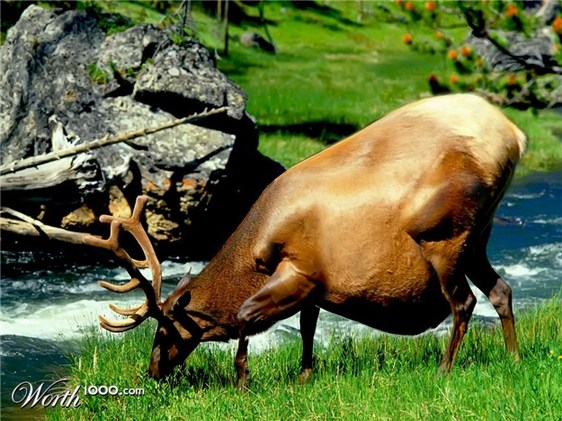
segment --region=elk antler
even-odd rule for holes
[[[110,236],[106,240],[88,235],[84,238],[85,243],[97,247],[104,248],[113,252],[124,265],[131,278],[126,284],[118,285],[100,280],[99,285],[113,292],[124,293],[139,288],[143,290],[146,296],[145,303],[133,308],[121,308],[110,303],[110,308],[117,313],[129,317],[119,321],[111,321],[99,315],[100,325],[107,330],[113,332],[124,332],[139,325],[150,316],[156,316],[160,313],[161,269],[158,259],[149,238],[140,221],[141,215],[149,197],[143,195],[137,197],[131,218],[125,219],[104,215],[99,218],[101,222],[110,224]],[[119,233],[121,229],[130,233],[139,244],[145,256],[145,260],[135,260],[122,248],[119,242]],[[140,268],[147,268],[151,268],[152,278],[152,284],[140,273]]]

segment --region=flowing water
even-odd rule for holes
[[[113,317],[107,305],[116,300],[115,294],[102,289],[96,284],[99,279],[128,279],[125,271],[118,268],[106,268],[99,265],[73,265],[48,255],[2,251],[0,312],[2,405],[4,414],[13,419],[19,409],[11,403],[11,390],[22,381],[38,382],[57,379],[63,376],[68,353],[79,351],[78,340],[87,326],[97,325],[97,314]],[[535,174],[513,184],[500,207],[488,249],[490,258],[496,269],[513,286],[515,311],[550,297],[562,288],[562,172],[544,174]],[[366,332],[370,329],[322,311],[316,341],[325,342],[336,332]],[[289,337],[298,335],[297,318],[292,318],[278,324],[267,333],[251,340],[252,351],[273,345]],[[163,297],[172,291],[180,277],[191,267],[194,274],[201,270],[203,263],[165,261],[163,265]],[[478,301],[475,312],[476,318],[495,320],[495,311],[479,291],[475,291]],[[130,293],[121,303],[142,301],[142,295]],[[447,321],[437,329],[447,329]]]

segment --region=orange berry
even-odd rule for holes
[[[514,86],[518,84],[517,76],[513,75],[512,75],[508,77],[507,84],[510,86]]]
[[[508,17],[512,17],[518,14],[518,7],[512,4],[508,6],[505,12],[505,15]]]
[[[557,16],[554,20],[552,24],[552,27],[554,31],[555,32],[562,35],[562,16]]]
[[[451,60],[456,61],[458,58],[458,53],[454,50],[449,50],[447,55]]]
[[[455,84],[459,82],[459,79],[457,75],[456,74],[452,74],[450,78],[450,82],[453,84]]]
[[[412,44],[413,42],[413,38],[411,34],[407,33],[402,36],[402,38],[403,42],[408,45]]]
[[[438,30],[435,34],[435,38],[438,40],[440,40],[444,38],[444,36],[443,32],[439,31]]]
[[[413,2],[409,1],[405,3],[405,9],[408,11],[412,11],[414,10],[414,6]]]
[[[470,56],[472,52],[471,48],[468,46],[463,46],[460,51],[463,56],[466,57]]]
[[[434,12],[436,9],[436,3],[433,1],[429,1],[425,3],[425,7],[427,11],[432,12]]]

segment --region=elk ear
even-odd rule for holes
[[[180,289],[188,285],[192,278],[191,273],[191,267],[186,274],[181,278],[176,288],[176,289]]]
[[[176,301],[173,306],[172,312],[183,311],[185,308],[189,303],[191,299],[191,295],[189,291],[185,291]]]

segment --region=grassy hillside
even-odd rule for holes
[[[237,2],[248,18],[229,27],[229,56],[223,54],[223,24],[207,14],[195,2],[192,7],[189,33],[194,35],[217,54],[217,66],[248,93],[248,111],[256,117],[262,131],[260,148],[262,152],[290,166],[377,119],[399,106],[430,94],[428,78],[432,72],[454,73],[453,63],[441,54],[431,54],[412,50],[405,45],[402,38],[408,27],[391,19],[393,3],[346,1],[316,2],[317,7],[297,8],[289,1],[266,2],[264,17],[279,54],[273,54],[240,44],[240,34],[252,30],[266,36],[265,28],[259,24],[259,9]],[[529,148],[518,174],[539,170],[550,170],[562,167],[562,125],[560,115],[552,111],[533,112],[507,109],[507,114],[530,136]],[[171,18],[181,19],[181,14],[174,5],[163,14],[151,7],[154,2],[93,2],[101,9],[124,14],[134,21],[165,25]],[[467,26],[458,18],[444,14],[442,23],[454,39],[461,42],[468,34]],[[418,35],[434,31],[421,25],[415,29]],[[360,24],[358,20],[360,3],[364,8]]]
[[[316,11],[306,11],[271,7],[270,16],[276,23],[268,28],[279,49],[279,54],[275,56],[232,42],[230,56],[219,61],[217,65],[248,93],[250,113],[255,115],[263,131],[261,146],[262,151],[290,166],[310,153],[322,149],[325,145],[363,127],[398,107],[421,97],[430,95],[428,77],[433,72],[454,72],[453,63],[442,56],[413,51],[402,42],[402,36],[408,29],[395,23],[376,19],[386,17],[377,12],[376,4],[371,6],[373,14],[360,25],[353,22],[357,9],[357,2],[330,2],[335,17]],[[549,170],[562,167],[562,124],[560,115],[552,111],[543,111],[537,115],[531,112],[506,109],[507,114],[529,135],[529,150],[522,163],[521,173],[538,170]],[[460,41],[469,33],[460,21],[449,23],[460,27],[449,31]],[[234,28],[231,32],[233,36],[249,28]]]

